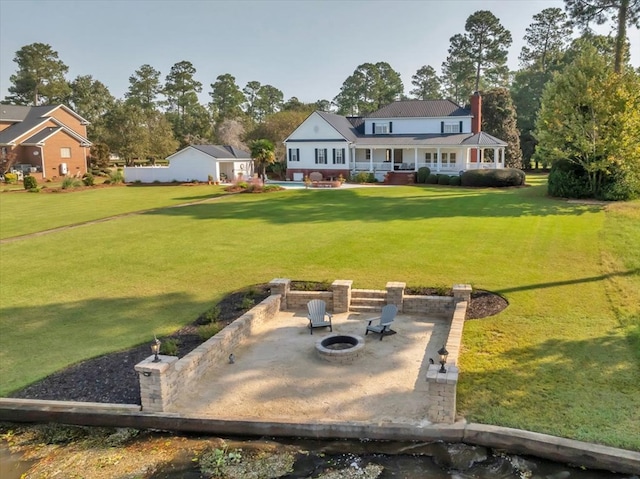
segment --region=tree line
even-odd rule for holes
[[[89,135],[102,159],[108,150],[115,152],[130,165],[138,157],[154,162],[189,144],[222,143],[241,148],[258,139],[269,139],[275,146],[275,158],[282,160],[284,156],[283,139],[314,110],[333,111],[345,115],[365,115],[395,100],[446,98],[464,106],[475,90],[483,93],[483,130],[509,142],[506,159],[508,166],[529,167],[532,161],[547,166],[554,158],[549,147],[538,148],[538,142],[545,137],[545,126],[540,123],[544,97],[552,82],[587,52],[602,59],[607,69],[618,75],[634,73],[629,64],[629,45],[626,35],[627,26],[640,27],[640,0],[565,0],[565,9],[548,8],[535,15],[524,35],[525,45],[519,54],[520,68],[514,72],[507,68],[507,56],[513,37],[492,12],[481,9],[467,18],[464,32],[450,37],[448,52],[439,76],[432,65],[422,65],[411,78],[412,88],[407,97],[400,75],[387,62],[363,63],[345,80],[333,101],[321,99],[313,103],[303,103],[293,96],[285,102],[282,90],[250,80],[242,89],[232,74],[224,73],[209,85],[209,102],[204,106],[198,98],[204,87],[196,78],[196,68],[188,60],[175,63],[163,80],[160,71],[145,63],[129,77],[129,88],[122,99],[115,99],[104,84],[90,75],[79,76],[69,83],[65,78],[68,68],[48,44],[36,43],[22,47],[15,55],[18,71],[10,77],[9,94],[3,102],[26,105],[65,103],[91,122]],[[615,24],[615,35],[607,37],[594,34],[588,26],[608,22]],[[580,36],[573,40],[574,28],[580,29]]]

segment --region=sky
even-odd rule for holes
[[[563,8],[563,0],[321,0],[181,0],[0,0],[0,99],[7,95],[11,75],[16,73],[15,52],[25,45],[37,42],[49,44],[69,68],[68,81],[80,75],[89,75],[105,84],[115,97],[122,99],[129,86],[129,78],[142,64],[149,64],[161,73],[162,83],[174,63],[190,60],[196,70],[195,79],[203,84],[200,102],[208,104],[210,87],[218,75],[230,73],[242,89],[250,80],[272,85],[283,92],[285,100],[294,96],[305,103],[322,99],[332,100],[338,93],[343,82],[361,63],[387,61],[402,77],[406,95],[412,90],[411,77],[422,65],[432,65],[438,72],[447,54],[450,36],[463,32],[466,19],[477,10],[490,10],[512,34],[513,43],[509,51],[508,65],[513,71],[519,67],[517,58],[524,43],[523,37],[535,14],[549,7]],[[640,67],[640,31],[632,28],[629,33],[633,66]],[[612,26],[598,27],[598,33],[607,34]]]

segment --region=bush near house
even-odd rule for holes
[[[35,177],[31,176],[25,176],[23,180],[23,185],[25,190],[29,190],[37,188],[37,181]]]
[[[450,176],[445,174],[438,174],[437,176],[439,185],[449,185],[450,183]]]
[[[502,169],[470,170],[464,172],[461,177],[461,186],[486,187],[498,187],[521,186],[525,184],[526,175],[522,170],[514,168],[506,168]]]
[[[426,180],[426,183],[429,184],[437,184],[438,182],[438,175],[434,174],[429,174]]]
[[[18,178],[17,174],[9,173],[5,173],[4,177],[7,184],[13,184],[17,182],[17,178]]]
[[[591,196],[590,188],[587,174],[581,166],[568,160],[558,160],[553,163],[548,179],[548,194],[555,197],[574,198],[586,198]]]
[[[458,175],[454,176],[450,176],[449,181],[449,185],[452,186],[460,186],[461,184],[461,177]]]
[[[427,179],[431,173],[430,168],[426,167],[421,167],[418,169],[417,176],[417,183],[426,183]]]

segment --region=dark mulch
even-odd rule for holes
[[[124,351],[112,353],[85,361],[53,374],[13,394],[12,397],[20,398],[127,404],[140,404],[140,395],[138,379],[134,366],[150,355],[150,342]],[[259,284],[231,293],[216,305],[219,311],[217,322],[224,327],[240,316],[251,307],[249,303],[257,304],[270,295],[268,284]],[[478,319],[496,314],[508,306],[508,302],[499,295],[484,290],[477,290],[472,293],[471,302],[467,311],[467,319]],[[164,343],[174,339],[178,344],[177,357],[182,357],[204,342],[198,334],[198,328],[208,323],[204,313],[195,321],[169,336],[160,338]],[[440,288],[407,288],[407,294],[435,295],[444,293]],[[311,290],[314,282],[295,282],[296,289]]]

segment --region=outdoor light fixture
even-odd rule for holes
[[[152,353],[154,354],[154,358],[152,362],[156,363],[161,361],[158,355],[159,354],[161,341],[157,339],[158,338],[154,336],[154,342],[151,346]]]
[[[441,367],[438,372],[441,373],[446,373],[445,365],[447,360],[448,354],[449,354],[445,347],[445,345],[443,345],[443,346],[437,353],[439,354]]]

